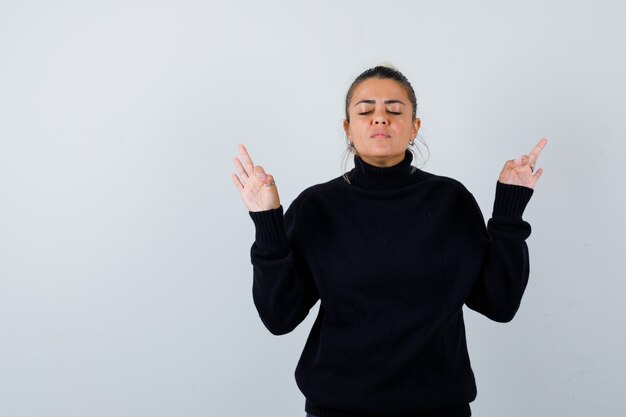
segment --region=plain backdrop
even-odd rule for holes
[[[546,170],[524,216],[534,228],[529,241],[532,274],[520,310],[511,324],[497,324],[466,310],[468,342],[479,393],[472,410],[479,417],[576,416],[622,417],[626,343],[624,305],[626,135],[626,3],[622,1],[186,1],[69,1],[0,0],[0,417],[190,416],[304,416],[304,401],[292,374],[318,308],[292,333],[276,338],[263,327],[252,302],[250,252],[254,228],[229,178],[238,143],[246,143],[254,159],[275,176],[285,207],[306,187],[341,175],[343,100],[349,84],[363,69],[389,61],[405,73],[417,91],[421,133],[431,152],[425,170],[459,179],[474,195],[489,219],[497,176],[504,162],[529,151],[542,136],[550,140],[538,164]]]

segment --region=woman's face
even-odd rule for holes
[[[348,140],[353,143],[359,157],[369,164],[380,167],[388,167],[400,163],[404,158],[409,142],[416,138],[420,125],[419,118],[413,119],[413,112],[412,105],[403,86],[394,80],[388,79],[370,78],[357,86],[353,93],[348,109],[350,121],[344,120],[344,127]]]

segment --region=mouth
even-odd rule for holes
[[[371,135],[370,138],[379,139],[385,139],[390,138],[390,135],[380,132],[378,132]]]

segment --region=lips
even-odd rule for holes
[[[372,138],[390,138],[390,135],[384,132],[375,132],[369,137]]]

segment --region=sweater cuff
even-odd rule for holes
[[[496,188],[496,193],[493,211],[493,217],[506,217],[518,219],[521,219],[525,208],[533,194],[534,190],[527,187],[514,185],[504,184],[498,181]]]
[[[278,243],[287,242],[287,238],[285,230],[283,212],[283,208],[281,205],[279,208],[256,212],[248,212],[255,225],[256,231],[256,242],[261,243]]]

